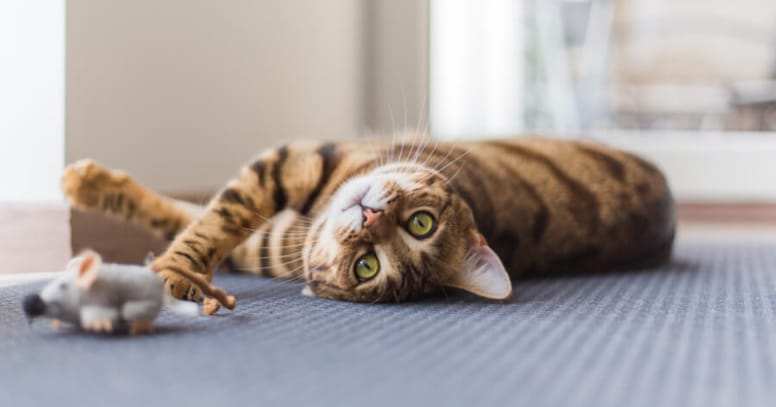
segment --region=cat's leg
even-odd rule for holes
[[[163,239],[171,240],[204,211],[204,207],[163,196],[147,188],[123,172],[106,168],[91,160],[83,160],[67,166],[61,179],[63,192],[73,206],[81,210],[101,212],[134,224]],[[301,271],[301,261],[298,255],[302,248],[302,240],[306,233],[307,219],[297,211],[285,210],[274,216],[265,223],[242,244],[235,248],[229,257],[229,267],[239,271],[275,278],[297,278]]]
[[[61,179],[61,189],[74,208],[85,210],[102,212],[135,224],[161,238],[171,240],[205,209],[204,208],[187,202],[179,201],[157,194],[137,182],[125,173],[105,168],[92,160],[82,160],[68,166],[65,170]]]
[[[214,269],[239,245],[247,239],[269,219],[282,210],[289,208],[305,212],[317,198],[332,172],[338,165],[340,156],[335,145],[324,145],[300,144],[269,151],[249,166],[245,166],[237,177],[230,182],[218,195],[213,198],[202,215],[177,236],[166,251],[152,262],[151,267],[165,277],[167,290],[176,298],[199,299],[199,292],[191,282],[172,271],[177,268],[203,274],[210,281]]]

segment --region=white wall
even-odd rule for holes
[[[776,201],[776,133],[742,133],[680,132],[670,131],[658,132],[612,131],[608,132],[593,132],[588,135],[605,143],[637,153],[657,164],[666,174],[676,199],[682,202],[693,203],[772,203]]]
[[[64,158],[64,36],[65,8],[64,0],[33,1],[25,0],[1,0],[0,5],[0,202],[44,202],[61,200],[58,180]]]
[[[355,136],[362,128],[362,3],[357,0],[319,1],[315,0],[234,0],[226,2],[207,0],[69,0],[67,6],[67,162],[91,156],[110,166],[125,169],[150,186],[169,192],[187,192],[215,188],[235,173],[241,164],[261,148],[296,138],[338,138]]]

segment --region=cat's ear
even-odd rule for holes
[[[512,288],[509,276],[497,254],[490,248],[482,235],[478,232],[473,232],[473,237],[469,240],[465,262],[459,270],[453,272],[444,285],[464,290],[479,296],[491,299],[505,299],[511,295]]]

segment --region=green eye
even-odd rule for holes
[[[420,238],[424,238],[430,236],[435,231],[436,225],[436,221],[430,213],[424,211],[420,211],[412,215],[407,223],[406,228],[409,233],[415,237]]]
[[[359,281],[365,281],[370,279],[374,277],[379,271],[380,266],[378,258],[374,254],[370,253],[363,256],[356,261],[355,266],[355,272],[357,277]]]

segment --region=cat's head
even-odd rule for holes
[[[435,170],[417,164],[397,163],[383,166],[345,182],[333,196],[328,206],[315,220],[309,232],[304,252],[306,288],[304,294],[327,298],[360,302],[399,301],[416,298],[445,286],[459,288],[487,298],[502,299],[511,295],[511,283],[502,263],[478,231],[470,208],[452,189],[443,175]]]

